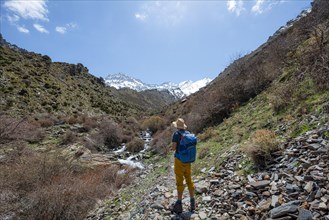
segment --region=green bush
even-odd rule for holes
[[[159,130],[163,130],[165,127],[165,120],[159,116],[151,116],[151,117],[143,121],[145,122],[142,123],[142,127],[144,130],[148,129],[152,132],[155,133]]]

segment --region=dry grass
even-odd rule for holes
[[[257,130],[251,137],[249,141],[242,149],[246,155],[250,158],[251,158],[255,165],[259,167],[260,168],[264,168],[269,160],[271,159],[271,154],[279,149],[278,141],[274,132],[266,129],[260,129],[262,130]]]

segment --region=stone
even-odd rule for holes
[[[173,195],[169,192],[167,192],[163,195],[165,195],[165,198],[169,198]]]
[[[272,203],[271,199],[267,199],[269,200],[264,200],[261,202],[260,203],[258,206],[259,206],[260,211],[264,212],[265,211],[269,210],[269,209],[271,205],[271,201]]]
[[[299,176],[294,176],[294,177],[297,181],[301,182],[305,179],[303,177]]]
[[[245,194],[249,197],[257,197],[257,195],[255,193],[251,192],[246,192]]]
[[[297,205],[291,204],[284,204],[280,206],[271,210],[269,214],[270,216],[270,218],[276,218],[281,217],[288,214],[293,213],[295,213],[297,211],[298,207]]]
[[[209,192],[208,191],[209,185],[205,183],[200,182],[202,183],[196,183],[195,186],[195,191],[200,194],[205,193]]]
[[[328,209],[327,205],[323,202],[322,201],[319,205],[319,209],[322,210],[327,210]]]
[[[249,182],[255,182],[255,181],[249,174],[247,177]]]
[[[204,212],[200,212],[199,215],[200,219],[206,219],[207,218],[207,214]]]
[[[266,197],[271,196],[271,193],[269,191],[266,191],[262,192],[263,197],[264,196],[268,196]]]
[[[279,177],[278,178],[278,174],[274,173],[276,174],[272,174],[271,180],[274,181],[278,181]]]
[[[229,187],[229,189],[237,189],[241,188],[241,186],[237,184],[231,184],[227,187]]]
[[[322,146],[320,144],[314,143],[316,144],[312,144],[308,145],[308,148],[312,150],[316,150],[320,148]]]
[[[212,179],[211,181],[210,179],[210,184],[215,184],[213,185],[219,184],[219,180],[217,179]]]
[[[211,196],[204,196],[203,198],[202,196],[202,201],[207,202],[211,201]]]
[[[306,190],[309,194],[313,189],[313,181],[309,181],[309,183],[308,181],[304,188],[304,190]]]
[[[267,186],[271,183],[269,180],[262,180],[264,181],[250,182],[248,183],[253,187],[257,189],[261,189],[266,187]]]
[[[151,205],[151,208],[155,209],[159,209],[160,210],[164,209],[163,205],[162,205],[159,203],[155,203]]]
[[[303,208],[300,208],[299,211],[298,219],[296,220],[312,220],[313,218],[312,212]]]
[[[274,208],[278,206],[279,204],[279,197],[275,195],[272,195],[271,207],[272,206]]]

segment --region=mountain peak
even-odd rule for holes
[[[123,73],[119,73],[113,74],[108,75],[105,79],[106,84],[117,89],[125,88],[129,88],[137,91],[141,91],[155,89],[162,91],[167,90],[175,97],[179,99],[189,95],[197,91],[201,88],[207,85],[212,80],[209,78],[205,78],[194,82],[190,80],[187,80],[177,84],[172,82],[165,82],[159,85],[152,85],[144,83],[140,80],[129,76]]]

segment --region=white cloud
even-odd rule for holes
[[[173,1],[150,1],[142,4],[139,11],[135,13],[135,17],[137,20],[146,21],[153,21],[156,23],[161,25],[174,26],[180,23],[186,16],[187,8],[187,3],[185,2]]]
[[[145,21],[147,17],[147,15],[139,13],[137,13],[136,12],[135,17],[137,20]]]
[[[55,28],[56,32],[63,34],[67,33],[67,31],[69,31],[78,27],[79,26],[75,23],[71,22],[72,23],[69,23],[64,26],[58,26]]]
[[[264,0],[257,0],[255,4],[252,8],[251,11],[256,14],[260,14],[263,13],[263,9],[262,7],[264,3]]]
[[[33,25],[35,29],[41,33],[49,33],[49,31],[45,29],[42,25],[38,24],[35,24]]]
[[[20,17],[16,15],[7,15],[7,18],[10,23],[10,24],[14,24],[20,20]]]
[[[18,31],[22,33],[29,33],[29,30],[26,28],[22,26],[17,26]]]
[[[285,2],[285,0],[268,1],[262,0],[256,0],[255,3],[251,9],[251,12],[257,15],[257,14],[261,14],[271,10],[271,9],[277,5],[281,4]]]
[[[48,16],[47,18],[48,11],[47,7],[46,2],[45,0],[19,0],[21,1],[13,0],[9,0],[4,3],[4,7],[15,15],[20,17],[24,19],[32,19],[36,20],[49,21]]]
[[[227,7],[228,11],[233,12],[231,13],[236,13],[237,17],[238,16],[242,13],[241,12],[245,10],[243,1],[241,0],[228,0],[227,3]]]
[[[66,27],[62,27],[58,26],[55,28],[56,32],[63,34],[65,34],[67,30],[67,28]]]
[[[78,27],[79,26],[75,23],[71,22],[71,23],[66,24],[66,27],[70,29],[73,29]]]

